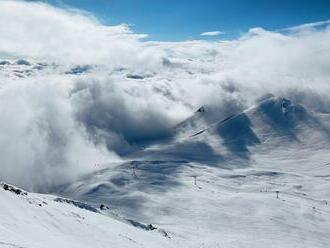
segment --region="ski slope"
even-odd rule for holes
[[[156,67],[141,68],[133,65],[73,64],[47,63],[36,60],[10,59],[0,61],[1,150],[2,160],[0,180],[30,189],[31,193],[17,194],[0,187],[0,247],[42,248],[46,247],[117,247],[262,248],[267,247],[280,248],[328,248],[330,243],[330,152],[330,115],[328,111],[329,101],[321,93],[327,94],[327,87],[300,89],[300,80],[327,84],[327,78],[314,67],[314,74],[306,73],[312,80],[294,66],[284,68],[257,70],[259,62],[250,69],[250,56],[246,56],[247,66],[240,58],[238,64],[225,56],[230,51],[218,49],[219,44],[208,44],[189,42],[184,44],[150,43],[144,45],[162,51],[162,57]],[[256,79],[257,85],[266,84],[262,90],[253,83]],[[201,52],[192,53],[191,46]]]
[[[318,112],[284,97],[268,96],[246,109],[239,106],[233,107],[229,104],[228,109],[205,105],[186,119],[180,121],[168,130],[158,139],[154,137],[147,142],[139,142],[133,149],[129,148],[120,161],[101,163],[69,183],[58,184],[54,187],[37,188],[44,194],[29,193],[25,195],[19,195],[0,189],[0,247],[22,247],[26,248],[49,247],[143,247],[234,247],[327,247],[330,242],[330,157],[329,152],[330,114]],[[79,67],[66,68],[51,64],[22,61],[10,61],[2,67],[2,92],[6,93],[10,86],[35,85],[28,80],[58,79],[65,88],[71,88],[69,81],[86,77],[92,67]],[[112,72],[114,77],[122,83],[136,87],[143,81],[149,85],[157,78],[172,77],[168,74],[144,77],[133,76],[124,70]],[[81,160],[84,152],[80,152],[73,158]],[[66,200],[54,201],[58,196],[77,201]],[[20,121],[12,127],[20,130]],[[51,142],[55,142],[57,136],[49,136]],[[149,224],[158,229],[148,231]],[[50,142],[46,139],[36,143]],[[102,204],[107,208],[100,210]],[[161,80],[158,87],[165,83]],[[174,75],[174,79],[183,75]]]
[[[4,190],[3,186],[8,184],[2,183],[0,190],[0,199],[1,203],[0,210],[0,247],[11,248],[23,248],[66,247],[147,247],[174,247],[164,235],[156,230],[150,231],[135,227],[117,219],[112,218],[104,213],[100,209],[96,209],[85,204],[64,199],[55,196],[31,193],[22,190],[20,194],[8,190]],[[19,188],[13,187],[16,191]]]
[[[330,164],[328,126],[330,115],[310,111],[283,98],[271,97],[246,110],[227,119],[214,122],[194,134],[195,130],[184,130],[185,134],[192,133],[183,137],[176,127],[173,139],[156,144],[130,156],[125,163],[103,165],[102,169],[60,189],[57,193],[94,204],[105,203],[110,206],[112,212],[138,221],[151,223],[169,232],[171,237],[183,247],[328,247],[330,240],[330,195],[329,191],[330,181]],[[187,120],[199,123],[205,122],[207,112],[196,112],[194,117]],[[197,126],[184,122],[184,128]]]

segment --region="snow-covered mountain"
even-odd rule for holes
[[[156,228],[152,226],[148,227],[138,223],[124,221],[118,217],[116,218],[107,214],[106,209],[95,208],[86,204],[50,195],[30,193],[13,186],[5,183],[1,183],[0,192],[0,198],[1,202],[0,211],[1,220],[0,237],[0,247],[12,248],[13,247],[33,248],[56,247],[145,247],[174,247],[165,231]]]
[[[25,174],[31,170],[39,172],[31,176],[35,190],[44,194],[18,194],[1,189],[1,218],[0,245],[4,247],[44,247],[45,243],[58,247],[106,247],[110,245],[120,247],[325,247],[330,243],[329,174],[330,114],[312,108],[298,101],[270,95],[255,101],[252,106],[231,97],[217,105],[189,106],[187,98],[180,98],[180,92],[184,91],[176,80],[192,80],[193,76],[174,67],[155,74],[137,74],[123,68],[106,71],[102,66],[67,66],[24,60],[7,60],[0,66],[2,81],[1,91],[3,103],[10,102],[2,117],[3,136],[0,140],[8,152],[3,152],[5,160],[12,165],[12,150],[18,153],[16,162],[18,170],[12,174],[9,166],[4,167],[2,179],[29,185]],[[155,115],[151,107],[139,106],[142,94],[156,95],[155,102],[180,103],[195,110],[190,117],[170,121]],[[115,159],[108,154],[100,160],[94,146],[103,145],[121,155]],[[92,80],[105,73],[116,83],[110,83],[102,78],[102,83]],[[11,126],[5,122],[14,118],[13,111],[21,112],[19,121],[13,121]],[[16,94],[23,96],[22,100],[14,103],[9,99]],[[130,112],[127,101],[139,107],[137,112]],[[22,144],[9,142],[16,135],[23,140]],[[26,160],[25,149],[31,149],[33,156]],[[33,95],[37,93],[43,97],[41,103]],[[42,87],[39,81],[47,86],[46,91],[39,91]],[[60,106],[72,106],[65,113]],[[193,62],[188,60],[186,67],[191,68]],[[60,84],[48,84],[49,79]],[[127,97],[124,103],[118,95]],[[82,171],[82,162],[88,167]],[[85,139],[94,141],[91,146]],[[25,88],[24,94],[16,93]]]
[[[238,38],[230,40],[199,40],[176,42],[160,42],[145,40],[145,35],[135,33],[129,25],[107,26],[86,11],[57,7],[37,1],[17,1],[1,0],[0,8],[0,182],[0,247],[12,248],[75,247],[119,247],[262,248],[266,247],[283,248],[303,247],[328,248],[330,243],[330,72],[330,25],[327,21],[274,31],[253,27]]]
[[[251,159],[262,151],[268,152],[281,147],[309,147],[313,149],[322,147],[329,142],[329,121],[330,115],[307,110],[302,105],[291,103],[288,99],[277,97],[270,97],[241,112],[232,113],[226,117],[216,120],[213,112],[208,113],[207,108],[203,107],[195,112],[193,116],[175,126],[173,136],[166,142],[156,144],[136,154],[141,157],[150,155],[150,157],[173,157],[174,160],[193,160],[219,164],[220,161],[222,166],[228,162],[234,167],[241,164],[246,167]]]
[[[328,203],[330,198],[328,189],[330,168],[329,163],[329,114],[322,114],[311,111],[284,98],[271,97],[244,111],[202,127],[195,133],[195,123],[207,123],[207,108],[198,112],[175,128],[172,139],[151,146],[131,155],[126,163],[104,165],[100,170],[84,177],[72,184],[59,189],[56,193],[93,204],[105,203],[110,206],[116,213],[138,221],[152,223],[171,233],[171,237],[185,247],[326,247],[329,242],[330,212]],[[187,134],[184,138],[178,130],[192,127],[192,132],[182,131]]]

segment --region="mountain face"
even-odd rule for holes
[[[270,97],[241,112],[233,114],[217,121],[210,117],[206,107],[195,112],[193,116],[174,127],[171,138],[153,144],[129,155],[125,162],[105,165],[97,171],[84,177],[72,184],[63,186],[55,193],[96,205],[101,202],[109,205],[112,212],[140,222],[149,222],[168,230],[173,240],[185,247],[240,247],[248,245],[248,247],[326,247],[329,241],[330,215],[328,202],[330,198],[328,189],[330,169],[329,164],[329,115],[310,111],[302,106],[284,98]],[[276,238],[281,233],[281,239]]]
[[[95,65],[77,65],[65,66],[28,60],[2,60],[0,64],[1,123],[2,164],[1,179],[26,185],[38,185],[32,190],[43,194],[30,193],[5,183],[0,186],[0,247],[44,247],[45,242],[50,247],[197,247],[328,247],[330,227],[329,191],[330,159],[329,153],[330,115],[297,101],[297,97],[287,98],[268,94],[249,105],[241,99],[246,93],[230,84],[221,85],[225,93],[215,99],[220,104],[206,105],[189,104],[193,98],[189,88],[194,77],[210,76],[210,70],[198,72],[190,70],[195,61],[181,60],[180,66],[169,61],[164,63],[165,69],[156,73],[139,73],[126,68],[107,68]],[[173,108],[181,104],[188,109],[195,109],[190,117],[170,121],[159,113],[173,114]],[[106,147],[106,153],[99,153],[99,147]],[[16,170],[12,170],[13,162]]]
[[[109,246],[124,247],[315,247],[327,247],[330,242],[329,175],[330,114],[316,110],[290,99],[268,95],[247,108],[243,102],[228,99],[219,105],[205,105],[198,107],[192,115],[171,125],[147,108],[140,105],[141,95],[149,91],[158,96],[153,101],[180,102],[180,87],[166,79],[182,80],[182,75],[132,73],[124,68],[111,70],[111,78],[120,83],[101,83],[93,81],[96,74],[105,69],[95,65],[74,65],[70,67],[21,59],[1,61],[0,68],[2,102],[10,103],[3,113],[1,126],[6,128],[2,135],[4,161],[9,161],[6,156],[14,150],[18,158],[22,157],[22,180],[33,170],[36,175],[35,181],[45,182],[35,190],[44,194],[31,193],[3,183],[0,189],[0,225],[0,247],[44,247],[45,242],[51,247],[105,247]],[[105,162],[99,163],[94,148],[85,149],[86,140],[96,146],[102,144],[108,149],[117,152],[121,157],[115,160],[106,155]],[[47,83],[50,78],[63,82],[61,90],[49,84],[46,91],[38,89],[35,85]],[[25,96],[22,101],[8,101],[21,86]],[[73,177],[72,171],[80,170],[83,162],[92,167]],[[16,178],[18,172],[10,175],[10,167],[5,167],[2,173]],[[20,119],[6,123],[19,112]],[[31,149],[31,155],[25,160],[26,149]],[[18,135],[20,142],[8,142]],[[42,102],[36,101],[35,93],[42,97]],[[226,91],[236,93],[235,89],[227,86]],[[139,106],[137,111],[131,111],[133,104]],[[177,72],[174,65],[167,69]],[[122,94],[127,94],[125,101],[121,100]]]
[[[118,217],[116,218],[107,215],[106,211],[99,208],[95,208],[83,203],[50,195],[37,194],[28,192],[2,182],[0,189],[0,197],[1,201],[0,212],[1,219],[0,240],[0,247],[28,247],[43,248],[47,243],[47,247],[104,247],[108,246],[113,247],[172,247],[168,237],[165,237],[166,232],[158,229],[136,227],[131,223],[126,222]]]
[[[203,107],[203,111],[198,111],[191,117],[175,126],[173,136],[169,141],[154,145],[137,154],[140,156],[159,157],[168,157],[174,160],[184,160],[218,164],[222,167],[228,163],[232,165],[229,168],[244,166],[248,165],[250,160],[261,151],[270,151],[281,147],[288,146],[305,147],[307,146],[314,147],[316,142],[320,146],[329,142],[329,115],[306,110],[302,105],[295,104],[284,98],[279,98],[271,97],[241,112],[234,113],[222,119],[215,121],[213,112],[209,113]]]
[[[199,30],[201,34],[184,41],[155,41],[154,37],[134,32],[134,25],[122,24],[110,26],[91,12],[101,10],[98,5],[102,2],[119,7],[114,1],[82,1],[0,0],[0,248],[124,248],[128,247],[145,248],[330,248],[330,20],[326,20],[270,30],[261,28],[268,21],[260,22],[261,27],[249,27],[242,33]],[[186,1],[192,14],[204,4],[212,13],[211,1]],[[155,12],[166,10],[169,1],[142,1],[152,10],[152,3],[157,2]],[[194,32],[202,26],[184,26],[185,31]],[[87,11],[66,6],[67,1],[78,7],[83,4]],[[294,12],[294,3],[279,6]],[[299,4],[299,16],[303,18],[305,4]],[[123,10],[129,15],[136,1]],[[183,7],[183,1],[172,1],[171,6],[177,4]],[[184,21],[186,12],[179,19]]]

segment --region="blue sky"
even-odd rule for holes
[[[82,9],[91,12],[101,20],[104,24],[113,25],[124,23],[135,25],[132,28],[137,32],[149,34],[151,40],[179,40],[196,39],[235,38],[252,27],[262,27],[266,29],[273,30],[285,28],[306,23],[321,21],[330,19],[330,0],[46,0],[46,2],[59,6],[67,5],[73,7]],[[201,32],[215,31],[215,29],[226,33],[217,37],[198,36]]]

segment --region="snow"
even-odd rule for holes
[[[165,139],[156,140],[138,145],[118,162],[111,161],[99,164],[72,182],[52,188],[44,187],[44,194],[31,193],[20,195],[0,189],[0,247],[18,247],[31,248],[46,247],[204,247],[289,247],[328,247],[330,242],[330,164],[329,146],[330,114],[317,112],[295,102],[280,97],[268,96],[244,110],[240,104],[229,105],[223,112],[213,106],[203,106],[204,112],[197,111],[201,106],[197,107],[192,115],[172,126]],[[152,87],[158,88],[155,92],[168,101],[178,101],[180,95],[176,83],[179,78],[186,85],[194,76],[177,69],[161,74],[138,74],[125,69],[112,71],[111,77],[116,79],[122,90],[135,97]],[[18,65],[13,62],[2,66],[2,75],[11,82],[28,82],[21,78],[59,80],[65,89],[73,89],[72,85],[65,84],[74,78],[82,79],[100,68],[94,67],[81,73],[65,74],[69,70],[56,65],[29,60],[30,66],[26,64]],[[134,130],[144,131],[143,121]],[[133,135],[138,142],[145,133]],[[81,160],[84,152],[78,152],[74,155]],[[110,209],[98,210],[102,203]],[[196,65],[189,61],[187,67],[191,69]],[[143,81],[145,90],[137,91]],[[156,230],[148,230],[148,224],[155,226]],[[171,63],[184,63],[173,59]],[[85,94],[86,88],[78,85]],[[133,77],[127,79],[127,75],[138,75]],[[167,77],[173,80],[169,85]],[[108,119],[101,120],[107,123]]]
[[[180,138],[148,148],[143,152],[135,154],[136,158],[123,164],[110,164],[96,172],[79,180],[58,193],[92,203],[104,202],[111,206],[113,212],[142,222],[150,222],[170,233],[171,239],[184,247],[328,247],[330,240],[330,207],[329,178],[330,172],[329,139],[326,135],[330,116],[308,111],[303,106],[292,104],[282,113],[282,98],[271,97],[225,121],[214,123],[203,132],[193,137]],[[211,146],[211,150],[202,150],[203,145]],[[213,151],[217,153],[212,157],[207,151]],[[163,160],[151,160],[151,158],[163,158]],[[188,120],[196,121],[196,117]],[[188,144],[193,142],[194,146]]]
[[[17,195],[13,192],[5,191],[1,186],[0,193],[0,199],[1,203],[0,208],[0,247],[17,247],[32,248],[45,247],[113,247],[173,247],[167,238],[157,231],[147,231],[137,228],[114,219],[101,213],[89,211],[85,209],[63,202],[55,201],[56,197],[50,195],[46,195],[30,193],[26,195]]]
[[[136,187],[141,191],[140,195],[145,197],[139,200],[145,203],[138,208],[138,212],[133,208],[125,211],[126,215],[143,219],[147,218],[158,226],[170,231],[175,238],[182,240],[184,247],[199,247],[204,243],[214,246],[217,242],[224,247],[262,247],[266,246],[273,247],[326,247],[329,242],[329,206],[325,204],[329,198],[328,188],[330,183],[324,178],[315,178],[311,176],[288,173],[283,170],[279,172],[266,170],[245,169],[231,172],[196,165],[189,169],[176,174],[181,185],[173,186],[165,192],[161,192],[156,186],[143,189],[139,183],[134,183],[130,188]],[[118,200],[116,194],[111,194],[110,202]],[[192,175],[197,175],[197,187],[194,185]],[[275,190],[280,190],[280,198],[276,199]],[[139,180],[143,180],[143,174],[140,170]],[[134,196],[126,193],[129,198]]]
[[[323,166],[311,173],[309,168],[296,169],[299,159],[293,161],[274,161],[275,166],[256,166],[246,169],[228,170],[191,163],[187,166],[168,163],[142,162],[137,167],[137,178],[132,177],[130,168],[104,171],[92,180],[84,180],[76,189],[79,196],[69,193],[75,197],[91,201],[107,202],[110,206],[130,218],[147,221],[169,232],[172,240],[178,241],[180,247],[312,247],[327,247],[329,243],[330,220],[329,195],[329,177],[314,176],[316,172],[323,175]],[[181,166],[175,173],[170,175],[171,166]],[[164,167],[157,172],[151,168],[155,166]],[[193,175],[197,175],[197,185],[194,185]],[[319,159],[324,161],[329,155],[324,155]],[[116,180],[123,180],[123,184],[116,184]],[[98,189],[87,192],[83,190],[95,189],[97,183]],[[280,191],[278,200],[276,197],[276,191]],[[312,157],[304,158],[310,162]]]
[[[217,44],[203,44],[196,41],[182,44],[147,43],[158,49],[165,49],[161,67],[143,68],[123,65],[112,67],[74,63],[68,66],[28,59],[24,63],[8,59],[0,61],[1,127],[0,143],[2,147],[1,179],[42,193],[17,194],[0,188],[0,247],[21,247],[26,248],[59,247],[143,247],[236,248],[240,247],[327,248],[330,243],[330,123],[328,101],[320,92],[328,92],[326,87],[304,91],[295,84],[286,82],[272,87],[288,75],[293,82],[304,81],[294,67],[285,68],[282,74],[267,67],[264,75],[259,76],[258,62],[250,69],[251,56],[247,56],[236,65],[235,61],[226,62],[225,51],[215,50]],[[260,86],[245,86],[246,81],[268,82],[265,88],[257,92]],[[292,93],[286,88],[286,84],[298,88]],[[321,82],[328,82],[327,74],[319,77]],[[107,148],[107,153],[98,154],[100,147]],[[158,228],[150,231],[149,224]],[[123,157],[113,156],[114,151]],[[101,211],[101,203],[106,207]],[[197,111],[203,106],[204,111]]]

